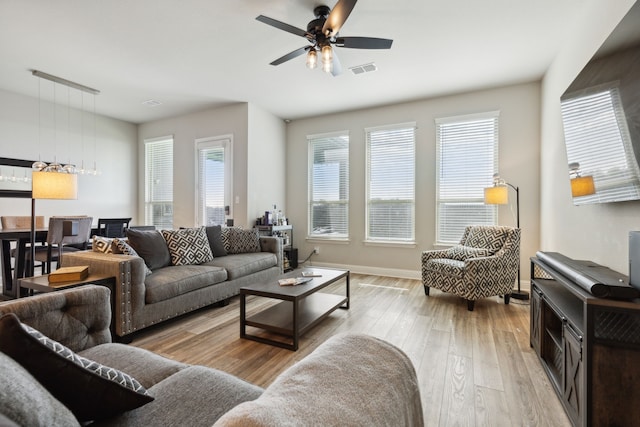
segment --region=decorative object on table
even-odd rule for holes
[[[88,276],[89,272],[89,266],[69,266],[67,267],[61,267],[54,271],[49,274],[48,278],[50,283],[58,283],[62,282],[84,280]]]
[[[312,280],[312,277],[296,277],[294,278],[289,278],[279,279],[278,282],[280,286],[294,286],[306,283]]]
[[[508,187],[511,187],[516,193],[516,227],[520,229],[519,216],[519,187],[513,185],[503,180],[498,173],[493,174],[494,187],[488,187],[484,189],[484,204],[494,204],[503,205],[508,204]],[[515,290],[511,293],[511,297],[521,300],[529,300],[529,292],[521,290],[521,278],[520,265],[518,260],[517,291]]]

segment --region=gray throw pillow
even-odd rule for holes
[[[207,236],[211,250],[214,257],[219,257],[226,256],[227,252],[224,246],[222,238],[222,228],[219,224],[215,226],[206,226],[206,232]]]
[[[15,314],[10,313],[0,317],[0,350],[18,362],[55,397],[68,408],[70,409],[79,421],[87,421],[104,419],[141,406],[154,400],[140,383],[128,374],[79,356],[63,345],[45,336],[38,331],[20,322]]]
[[[152,270],[165,267],[171,264],[171,257],[165,239],[159,231],[155,230],[141,230],[127,229],[127,236],[129,245],[143,258],[147,266]]]
[[[114,238],[112,242],[112,247],[113,253],[117,254],[121,254],[133,256],[140,256],[125,240],[118,238]],[[145,275],[149,275],[152,274],[152,270],[144,262]]]

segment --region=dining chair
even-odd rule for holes
[[[36,251],[36,260],[46,264],[46,273],[50,273],[52,263],[56,262],[57,266],[61,265],[61,261],[64,253],[67,253],[87,249],[91,234],[93,218],[89,216],[54,216],[49,218],[49,225],[47,235],[47,250],[45,255]]]
[[[98,218],[98,225],[97,234],[101,236],[112,238],[126,237],[125,234],[126,230],[129,226],[129,224],[132,218]]]
[[[9,230],[10,229],[30,229],[32,216],[0,216],[0,223],[3,229]],[[35,228],[40,229],[45,228],[45,221],[44,216],[35,216]],[[39,243],[41,244],[36,246],[36,252],[42,252],[46,254],[47,248],[43,241]],[[15,258],[16,256],[17,249],[13,248],[11,251],[11,257]],[[45,271],[45,264],[41,263],[40,265],[36,266],[41,268],[43,275]]]

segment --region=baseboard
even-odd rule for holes
[[[352,273],[399,278],[421,280],[421,270],[414,270],[394,269],[377,267],[328,263],[314,262],[310,264],[308,262],[304,264],[298,264],[299,268],[311,267],[315,266],[348,270]],[[523,290],[530,291],[530,281],[526,280],[521,280],[521,289]]]

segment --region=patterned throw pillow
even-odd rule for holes
[[[460,261],[465,261],[471,258],[484,257],[492,255],[491,251],[487,249],[481,248],[477,248],[466,246],[458,245],[447,249],[447,258],[448,258]]]
[[[114,238],[112,244],[113,253],[119,254],[123,254],[133,256],[139,256],[137,252],[124,240],[118,238]],[[143,262],[145,270],[145,275],[148,275],[152,274],[152,270]]]
[[[187,228],[175,230],[162,230],[162,234],[165,240],[171,256],[171,261],[172,265],[186,265],[201,264],[213,260],[213,256],[204,226],[198,228]]]
[[[259,229],[244,229],[236,227],[230,227],[226,229],[228,242],[225,248],[229,254],[236,254],[243,253],[260,252]],[[223,243],[225,241],[223,232]]]
[[[79,421],[86,421],[104,419],[141,406],[154,400],[140,383],[128,374],[82,357],[78,355],[65,346],[45,336],[35,329],[21,323],[15,314],[10,313],[0,317],[0,350],[18,362],[54,396],[75,414]]]
[[[101,236],[93,235],[92,250],[95,252],[108,253],[112,253],[112,245],[113,239]]]

